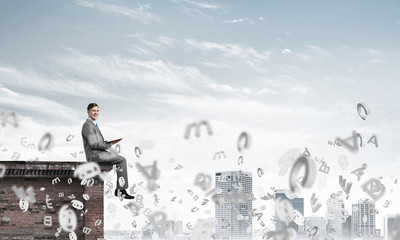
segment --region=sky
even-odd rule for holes
[[[349,211],[352,203],[369,196],[362,192],[361,185],[370,178],[381,177],[388,190],[385,196],[376,203],[381,213],[398,212],[398,206],[394,202],[400,200],[393,180],[399,177],[400,157],[397,146],[400,141],[400,89],[398,64],[400,60],[400,2],[396,1],[213,1],[177,0],[155,1],[97,1],[87,0],[65,1],[0,1],[0,110],[17,114],[20,126],[14,127],[10,118],[0,130],[0,160],[11,160],[16,152],[20,160],[85,161],[80,128],[87,117],[86,108],[91,101],[100,105],[99,126],[106,139],[125,137],[120,144],[121,153],[133,167],[136,163],[151,165],[155,159],[161,172],[157,193],[161,199],[158,207],[153,204],[153,194],[139,187],[151,210],[162,209],[173,219],[194,223],[199,216],[189,211],[196,204],[187,193],[187,189],[194,189],[200,194],[204,194],[200,188],[192,184],[197,173],[213,175],[216,171],[241,170],[253,173],[253,192],[257,195],[261,188],[266,192],[273,188],[288,188],[288,175],[279,176],[279,159],[292,148],[302,152],[306,147],[313,157],[323,158],[331,169],[327,176],[329,188],[318,188],[317,183],[310,189],[304,189],[306,213],[310,211],[309,198],[315,191],[326,209],[325,201],[331,193],[341,191],[337,178],[341,174],[353,182],[351,198],[345,201]],[[118,205],[118,216],[125,216],[123,222],[106,216],[105,229],[132,229],[133,218],[125,210],[119,200],[107,199],[105,205],[110,201]],[[355,154],[342,147],[329,145],[328,141],[351,136],[353,129],[361,134],[364,146]],[[197,138],[193,132],[189,139],[184,138],[186,125],[207,119],[212,129],[212,135],[208,135],[204,128]],[[50,151],[38,152],[39,140],[48,132],[52,134],[55,145]],[[249,133],[251,140],[250,147],[239,152],[237,148],[238,137],[243,132]],[[364,121],[357,112],[357,103],[365,103],[371,111]],[[132,167],[130,171],[130,185],[146,180]],[[364,164],[369,165],[360,181],[351,172]],[[337,160],[341,154],[349,159],[348,170],[341,169]],[[184,208],[168,201],[175,195],[184,199]],[[224,151],[228,157],[213,160],[214,152]],[[141,147],[144,153],[138,158],[134,153],[135,146]],[[378,140],[378,146],[367,142],[375,133]],[[258,167],[264,170],[264,176],[257,176]],[[265,203],[258,199],[253,206],[261,206]],[[393,202],[387,208],[382,207],[386,200]],[[237,160],[242,155],[244,164],[238,165]],[[145,224],[145,219],[138,219],[138,226]],[[202,214],[209,217],[213,215],[214,208],[210,205],[211,214]],[[34,144],[36,148],[27,148],[26,144]],[[72,141],[66,141],[67,136],[73,136]],[[184,168],[174,170],[179,164]]]

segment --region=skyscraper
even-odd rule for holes
[[[340,239],[342,236],[342,223],[343,225],[342,216],[342,209],[344,209],[344,202],[342,198],[337,198],[338,203],[339,203],[341,208],[334,209],[330,209],[328,205],[327,208],[328,206],[327,212],[328,210],[328,213],[332,214],[333,219],[329,220],[328,219],[328,223],[335,231],[335,236],[339,237]]]
[[[283,190],[276,190],[275,193],[275,200],[281,199],[282,200],[288,200],[294,209],[297,210],[304,216],[304,198],[297,198],[289,199],[286,195],[285,191]],[[282,230],[287,228],[291,228],[295,230],[297,233],[299,230],[299,226],[295,223],[292,221],[287,227],[286,223],[276,218],[275,224],[275,229],[278,230]],[[275,211],[275,218],[277,214]]]
[[[369,202],[369,200],[362,200],[360,199],[357,204],[352,204],[352,231],[353,237],[368,237],[375,236],[376,232],[375,205],[374,203]]]
[[[218,199],[223,199],[222,204],[216,204],[215,216],[217,221],[216,228],[216,235],[221,239],[227,238],[232,239],[238,239],[243,240],[248,239],[252,239],[252,218],[251,214],[252,206],[252,200],[251,196],[252,190],[252,174],[250,173],[239,171],[228,171],[224,172],[216,172],[215,179],[216,188],[223,190],[217,194]]]
[[[352,222],[352,216],[348,216],[346,220],[342,225],[342,239],[350,239],[348,240],[352,239],[352,226],[351,228]]]
[[[304,220],[304,225],[299,229],[305,229],[302,231],[307,232],[308,228],[312,228],[316,226],[318,228],[318,232],[317,233],[320,239],[324,239],[323,238],[326,234],[326,219],[322,217],[316,216],[312,216],[314,217],[305,217]]]
[[[387,230],[385,235],[389,238],[386,238],[390,240],[397,238],[399,234],[398,235],[399,230],[398,228],[400,224],[400,217],[398,216],[387,216],[386,218],[386,222]],[[392,236],[395,235],[397,236]]]

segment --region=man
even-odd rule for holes
[[[108,142],[104,140],[103,136],[98,126],[96,121],[99,115],[99,106],[95,103],[90,103],[87,108],[88,117],[82,128],[82,133],[83,143],[85,151],[87,161],[106,162],[113,163],[117,165],[117,187],[115,191],[115,196],[123,196],[127,199],[134,199],[134,197],[129,195],[126,191],[129,185],[128,182],[127,170],[127,166],[126,159],[123,157],[114,153],[107,151],[114,144],[115,144],[121,140],[116,140]]]

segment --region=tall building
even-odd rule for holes
[[[276,190],[275,193],[275,201],[280,199],[281,201],[284,200],[288,200],[291,205],[292,205],[293,209],[298,210],[304,217],[304,198],[297,198],[289,199],[286,195],[285,191],[283,190]],[[299,230],[299,226],[295,223],[293,221],[288,225],[286,225],[286,223],[282,221],[277,218],[277,213],[275,210],[275,220],[276,218],[275,225],[275,229],[278,230],[282,230],[287,228],[291,228],[295,230],[297,233]]]
[[[326,234],[326,219],[322,217],[316,216],[312,216],[314,217],[305,217],[304,220],[304,225],[299,229],[305,229],[302,231],[307,232],[307,230],[316,226],[318,228],[318,232],[317,233],[319,237],[319,239],[323,239],[323,238]]]
[[[335,236],[341,238],[343,234],[342,233],[342,227],[343,229],[342,223],[343,225],[342,218],[342,209],[344,209],[344,202],[342,198],[337,198],[337,200],[339,203],[341,208],[333,209],[329,209],[329,206],[327,206],[328,210],[327,208],[328,213],[333,214],[334,218],[332,220],[328,220],[328,224],[335,230]]]
[[[175,236],[183,233],[183,223],[184,222],[180,221],[169,220],[169,225],[172,231],[172,232],[174,235]]]
[[[398,233],[400,229],[395,229],[399,227],[398,225],[400,222],[395,223],[397,222],[395,221],[400,221],[400,217],[391,216],[387,216],[389,217],[386,217],[386,222],[387,230],[385,235],[387,236],[389,240],[396,239],[394,238],[398,236],[393,236],[394,233]]]
[[[352,216],[348,216],[346,220],[342,225],[342,239],[349,239],[347,240],[353,239],[352,236],[352,226],[351,228],[352,222]]]
[[[252,206],[252,200],[251,196],[252,190],[252,174],[250,173],[239,171],[226,171],[224,172],[216,172],[215,179],[216,188],[222,190],[217,195],[218,198],[224,200],[219,204],[215,204],[216,226],[216,234],[220,240],[225,238],[245,240],[248,239],[252,239],[252,218],[251,214]]]
[[[376,235],[376,231],[375,204],[371,202],[367,199],[368,200],[362,200],[360,199],[357,204],[352,204],[352,233],[353,237],[358,238],[368,237],[372,237]]]

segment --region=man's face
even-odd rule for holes
[[[99,115],[99,109],[96,105],[95,107],[92,107],[88,112],[88,118],[89,116],[92,120],[96,121]]]

